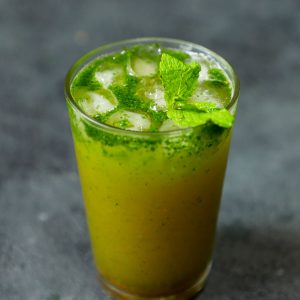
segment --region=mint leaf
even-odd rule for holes
[[[178,110],[172,109],[166,112],[169,118],[173,120],[176,124],[186,127],[202,125],[209,121],[209,114],[205,112],[192,111],[186,110]]]
[[[232,92],[230,84],[223,70],[215,68],[208,70],[208,75],[209,79],[202,82],[200,83],[200,87],[208,89],[214,94],[216,98],[223,99],[226,104],[231,98]]]
[[[224,108],[218,108],[215,103],[207,102],[202,102],[188,101],[190,102],[182,101],[176,101],[172,108],[167,113],[168,117],[172,119],[176,124],[183,126],[195,126],[202,125],[209,121],[221,127],[226,128],[230,128],[233,124],[234,118],[229,111]]]
[[[185,100],[191,96],[195,90],[197,86],[197,80],[199,75],[200,69],[200,65],[194,62],[190,64],[186,64],[172,56],[163,52],[161,59],[159,67],[160,76],[165,90],[165,97],[167,105],[170,109],[176,100]]]
[[[222,82],[225,84],[228,84],[228,81],[225,75],[221,69],[214,68],[209,70],[208,71],[208,75],[210,80],[212,80]]]
[[[225,109],[217,109],[213,111],[208,112],[196,110],[177,110],[173,109],[167,112],[168,117],[172,119],[176,124],[183,126],[196,126],[203,125],[209,121],[219,126],[224,128],[228,128],[232,127],[234,121],[234,117],[232,116],[230,112]]]
[[[230,98],[231,94],[231,90],[230,85],[226,76],[222,70],[220,69],[215,68],[208,70],[208,75],[209,79],[203,82],[204,85],[209,86],[212,88],[216,89],[216,90],[224,95],[225,99],[226,99]]]
[[[173,106],[174,109],[181,110],[191,111],[208,112],[215,110],[217,107],[215,103],[209,102],[198,102],[190,101],[192,102],[180,101],[176,101]]]
[[[211,112],[210,115],[210,120],[215,124],[219,126],[224,128],[228,128],[232,127],[234,122],[234,118],[230,112],[224,108]]]
[[[163,48],[162,47],[161,52],[172,56],[177,59],[181,61],[183,61],[191,57],[190,56],[190,55],[184,52],[179,50],[175,50],[167,48]]]

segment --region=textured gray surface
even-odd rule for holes
[[[217,300],[297,300],[300,296],[300,67],[300,1],[263,0],[245,1],[236,0],[218,1],[214,0],[116,1],[0,0],[0,105],[0,300],[98,300],[104,298],[96,280],[82,207],[80,191],[63,93],[63,78],[67,69],[80,55],[101,44],[125,38],[143,36],[164,36],[181,38],[205,45],[226,57],[235,67],[241,79],[242,87],[237,120],[225,186],[214,266],[207,287],[198,299]]]

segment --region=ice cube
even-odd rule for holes
[[[202,102],[209,102],[214,103],[218,106],[216,107],[222,107],[222,100],[219,96],[217,92],[213,89],[210,88],[210,89],[205,86],[205,84],[200,84],[197,88],[192,98],[193,101]]]
[[[95,76],[97,80],[101,83],[104,88],[108,88],[113,82],[115,78],[123,73],[123,70],[120,68],[113,68],[113,69],[98,71],[96,72]]]
[[[133,70],[136,76],[151,76],[157,73],[157,63],[151,60],[144,59],[138,58],[133,58],[131,63],[132,67]]]
[[[80,103],[81,108],[90,116],[94,116],[98,114],[102,114],[112,110],[116,107],[116,104],[109,100],[99,93],[93,92],[88,92],[85,97]]]
[[[149,129],[151,124],[150,120],[149,119],[146,115],[138,113],[125,110],[121,110],[123,111],[118,111],[110,116],[106,123],[109,125],[130,130],[139,131],[144,131]]]
[[[189,53],[191,57],[187,62],[189,63],[194,62],[196,62],[200,64],[201,68],[198,79],[199,82],[201,82],[208,79],[208,69],[216,66],[216,63],[207,55],[203,53]]]
[[[161,126],[160,125],[159,131],[170,131],[182,128],[183,127],[181,127],[175,123],[174,122],[173,120],[169,119],[168,119],[164,121]]]
[[[145,95],[146,97],[151,99],[152,101],[153,99],[153,104],[151,107],[153,110],[158,111],[166,111],[166,101],[164,97],[164,91],[162,86],[156,84],[148,90],[146,90]]]
[[[208,78],[208,65],[207,67],[206,63],[201,63],[201,69],[199,74],[198,81],[201,82],[204,80],[207,80]]]

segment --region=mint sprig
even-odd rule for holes
[[[218,126],[225,128],[229,128],[233,126],[234,118],[229,111],[224,108],[217,107],[216,104],[208,102],[197,102],[189,100],[197,88],[199,73],[201,68],[199,64],[194,62],[190,64],[187,64],[168,54],[163,53],[161,59],[159,67],[160,76],[165,90],[164,94],[167,105],[167,116],[177,124],[183,126],[194,126],[203,125],[209,122],[211,122]],[[209,73],[210,79],[224,84],[228,81],[221,71],[217,69],[211,69],[213,70]]]
[[[173,103],[178,100],[184,100],[191,96],[194,92],[197,86],[197,80],[199,75],[200,69],[200,65],[194,62],[190,64],[186,64],[174,57],[168,54],[163,53],[160,60],[159,70],[162,81],[164,88],[164,92],[166,101],[168,106],[172,107]]]

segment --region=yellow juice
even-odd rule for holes
[[[104,146],[101,142],[78,139],[74,136],[76,153],[84,198],[93,251],[97,268],[105,280],[124,291],[143,296],[152,296],[176,294],[197,283],[210,266],[215,235],[215,230],[230,139],[230,131],[217,134],[218,142],[200,140],[204,144],[203,149],[195,153],[189,151],[189,145],[181,150],[177,149],[171,155],[164,147],[164,143],[149,147],[143,146],[133,150],[122,145],[112,146]],[[175,137],[162,137],[162,139],[170,140],[176,138],[176,142],[181,138],[180,134]],[[195,130],[192,135],[201,137],[204,132]],[[191,143],[190,147],[196,146]]]

